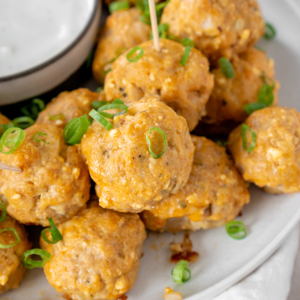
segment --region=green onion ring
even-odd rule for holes
[[[177,42],[181,42],[179,40],[179,38],[172,34],[167,34],[167,37],[166,38]]]
[[[13,234],[15,238],[16,242],[12,244],[6,245],[4,245],[0,243],[0,249],[7,249],[15,246],[19,243],[20,243],[21,240],[15,228],[6,228],[1,230],[0,229],[0,233],[7,231],[11,231]]]
[[[243,223],[239,221],[230,221],[232,222],[228,222],[225,226],[225,228],[229,236],[233,238],[238,240],[243,239],[247,236],[247,233],[245,228],[244,223]]]
[[[35,137],[39,135],[43,136],[47,136],[47,133],[41,132],[37,132],[36,134],[35,132],[33,139],[38,142],[42,142],[46,144],[50,144],[51,143],[43,140],[36,139],[38,138]]]
[[[38,116],[39,112],[41,112],[45,107],[45,105],[44,101],[38,98],[34,98],[29,105],[25,105],[27,106],[21,108],[21,110],[24,114],[25,115],[33,119],[36,119]]]
[[[185,66],[187,62],[189,55],[190,52],[192,48],[190,46],[186,46],[188,47],[185,47],[185,50],[182,58],[180,64],[183,66]]]
[[[186,46],[193,47],[194,47],[194,43],[191,39],[187,38],[183,38],[182,41],[183,46],[188,47]]]
[[[169,28],[169,25],[165,23],[163,24],[161,24],[158,26],[159,38],[164,39],[168,38],[167,37],[167,32]],[[151,30],[150,39],[151,41],[153,38],[153,33]]]
[[[144,51],[142,47],[138,46],[134,47],[131,51],[129,51],[126,57],[129,62],[134,63],[132,62],[136,62],[144,55]],[[138,50],[139,52],[134,58],[133,56]]]
[[[14,127],[10,127],[12,128],[7,129],[0,139],[0,152],[8,155],[14,153],[20,145],[25,137],[25,131],[20,128]],[[10,134],[15,132],[19,132],[19,136],[7,139]],[[10,143],[10,146],[9,148],[12,148],[8,151],[4,151],[3,147],[5,147],[3,146],[8,144],[6,143]],[[11,142],[12,140],[14,144],[11,144]]]
[[[249,153],[251,153],[254,149],[256,145],[256,141],[257,137],[256,133],[251,130],[246,124],[242,124],[241,128],[241,132],[243,145],[244,150],[248,152]],[[247,131],[249,131],[250,132],[252,137],[251,142],[249,147],[248,148],[247,135]]]
[[[44,250],[40,249],[32,249],[24,252],[21,258],[21,263],[24,267],[28,269],[32,269],[36,267],[38,268],[42,268],[46,262],[50,260],[51,256],[52,255],[48,252]],[[36,261],[29,258],[30,255],[37,255],[41,256],[42,260],[40,261]]]
[[[114,1],[116,2],[112,2],[109,6],[109,12],[112,13],[116,11],[123,10],[131,8],[130,7],[129,1]]]
[[[42,231],[41,234],[41,235],[46,242],[50,244],[54,244],[58,242],[63,239],[63,237],[58,229],[55,224],[52,218],[50,218],[49,221],[51,228],[47,228]],[[50,232],[52,237],[52,241],[49,240],[46,235],[46,231],[48,231]]]
[[[276,31],[273,25],[267,22],[265,24],[265,31],[264,38],[268,40],[270,40],[274,39],[276,35]]]
[[[0,206],[2,209],[2,213],[0,218],[0,222],[4,221],[6,216],[6,207],[2,204],[0,202]]]
[[[189,262],[185,260],[180,260],[173,269],[171,273],[172,276],[175,283],[182,284],[185,282],[186,282],[191,279],[191,272],[188,267]]]
[[[255,111],[265,108],[267,106],[263,103],[250,103],[246,105],[245,104],[244,109],[248,115],[249,115]]]
[[[63,132],[63,135],[65,140],[67,144],[72,145],[78,144],[80,143],[83,136],[85,134],[88,129],[90,125],[89,119],[88,119],[87,115],[83,115],[83,116],[76,118],[75,118],[68,122]]]
[[[65,118],[65,115],[62,113],[60,113],[56,115],[52,115],[48,114],[49,120],[61,120]]]
[[[147,25],[151,25],[151,23],[150,18],[146,16],[144,14],[140,17],[140,21],[146,24]]]
[[[115,61],[117,57],[116,57],[112,59],[103,65],[100,70],[101,73],[105,74],[105,75],[111,71],[111,68],[110,68],[107,70],[105,70],[105,67],[110,64],[114,62]]]
[[[231,63],[227,58],[223,57],[219,59],[219,65],[224,76],[229,79],[234,77],[235,75],[235,73]]]
[[[149,151],[152,156],[153,157],[157,159],[161,157],[165,152],[167,148],[167,141],[166,137],[164,133],[161,129],[156,127],[152,127],[147,133],[146,136],[146,140],[149,146]],[[149,134],[153,131],[157,131],[156,132],[160,133],[164,140],[164,150],[158,155],[155,154],[151,149],[151,142],[149,138]]]
[[[113,125],[108,121],[99,113],[96,110],[92,109],[89,114],[90,116],[104,127],[108,130],[112,129],[113,127]]]
[[[258,103],[262,103],[263,104],[267,107],[272,105],[274,100],[273,87],[268,84],[264,84],[259,91],[258,96]]]
[[[93,101],[91,104],[94,109],[98,109],[100,107],[105,105],[109,103],[110,102],[102,101]]]
[[[25,117],[19,117],[12,120],[13,125],[16,127],[18,127],[22,129],[25,129],[31,126],[35,123],[33,119],[27,116],[23,116]]]

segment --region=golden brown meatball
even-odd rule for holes
[[[153,95],[157,94],[161,96],[161,100],[174,109],[180,115],[186,118],[190,130],[194,129],[201,118],[205,113],[205,105],[209,97],[213,87],[213,77],[209,72],[209,66],[208,61],[197,49],[192,49],[189,55],[186,65],[182,66],[180,63],[185,49],[184,46],[174,41],[161,39],[160,42],[161,48],[161,52],[157,52],[154,48],[153,41],[149,41],[139,45],[144,49],[144,54],[137,62],[131,63],[126,58],[127,53],[120,56],[114,63],[112,67],[112,71],[108,74],[105,83],[104,90],[108,101],[120,98],[126,103],[139,100],[146,95]]]
[[[93,65],[93,73],[95,78],[101,83],[103,83],[107,71],[111,68],[112,60],[116,58],[121,54],[125,52],[129,49],[137,45],[150,39],[150,33],[151,29],[150,26],[140,21],[141,13],[137,8],[132,8],[128,10],[117,11],[113,13],[107,18],[105,27],[103,28],[97,48],[94,58]]]
[[[5,249],[0,249],[0,294],[1,294],[11,289],[19,288],[18,287],[24,275],[25,269],[20,262],[20,259],[24,252],[31,248],[31,244],[27,238],[27,234],[23,225],[19,224],[18,222],[7,215],[5,218],[5,220],[0,223],[0,230],[11,228],[15,229],[20,239],[19,243],[13,247]],[[5,231],[0,234],[0,244],[5,245],[13,244],[17,241],[11,231]]]
[[[67,123],[74,118],[79,117],[85,114],[89,115],[88,114],[92,108],[91,103],[99,100],[99,94],[91,91],[85,88],[82,88],[69,92],[66,91],[61,93],[49,103],[43,111],[39,113],[36,123],[41,124],[46,124],[55,126],[59,128],[64,129]]]
[[[10,121],[8,118],[0,113],[0,125],[7,125]],[[4,133],[5,129],[6,128],[0,127],[0,136]]]
[[[274,61],[271,59],[267,59],[266,54],[254,48],[247,49],[247,51],[235,56],[231,61],[231,63],[235,72],[235,77],[231,79],[225,77],[220,68],[215,69],[211,72],[214,74],[215,84],[213,91],[206,106],[207,114],[202,121],[205,123],[219,125],[229,120],[239,123],[243,122],[248,116],[244,109],[245,104],[257,102],[259,92],[264,83],[264,77],[267,81],[269,85],[274,78]],[[277,97],[277,91],[280,85],[274,80],[275,86],[273,92],[274,96],[274,100],[273,104],[276,105],[278,100]]]
[[[87,167],[80,155],[77,146],[69,146],[65,143],[62,130],[51,125],[35,124],[24,131],[26,135],[23,141],[16,151],[10,155],[0,153],[0,161],[5,164],[16,166],[22,169],[21,173],[4,170],[0,170],[0,190],[3,202],[7,208],[8,213],[22,223],[29,224],[39,224],[45,226],[49,226],[48,218],[53,218],[55,223],[59,223],[70,218],[78,212],[80,208],[84,207],[89,198],[90,180]],[[34,137],[39,140],[43,140],[50,144],[36,141]],[[34,135],[41,132],[48,136]]]
[[[63,240],[53,245],[46,243],[42,238],[40,241],[42,248],[52,254],[51,259],[45,264],[44,269],[45,274],[49,282],[57,291],[68,295],[70,299],[79,300],[91,299],[96,300],[116,299],[133,287],[137,277],[139,266],[139,262],[142,252],[142,243],[146,236],[145,228],[137,214],[125,214],[103,209],[95,202],[91,202],[88,208],[82,211],[70,220],[59,225],[58,228],[63,237]]]
[[[235,168],[225,149],[213,142],[203,137],[191,136],[195,147],[195,154],[191,173],[187,184],[178,192],[174,195],[170,196],[158,204],[149,211],[144,211],[141,215],[147,229],[158,231],[170,231],[175,232],[183,230],[197,230],[201,228],[207,229],[222,226],[236,217],[245,205],[251,200],[245,183],[241,176]]]
[[[171,0],[164,10],[162,15],[161,22],[169,24],[169,33],[173,34],[181,39],[187,37],[193,40],[196,48],[200,50],[211,59],[215,60],[222,56],[231,57],[233,54],[242,52],[257,42],[264,32],[264,22],[262,18],[259,6],[255,0]]]
[[[269,107],[252,113],[244,123],[256,134],[256,144],[253,151],[249,153],[244,150],[241,132],[241,126],[238,127],[230,134],[228,147],[234,158],[236,167],[240,170],[244,179],[253,183],[271,193],[292,193],[300,191],[300,148],[299,144],[300,136],[300,115],[295,109],[279,107]],[[248,131],[246,136],[248,144],[248,148],[252,139],[251,135]]]
[[[193,159],[194,147],[191,140],[186,121],[165,104],[154,97],[131,103],[126,114],[115,117],[113,121],[113,129],[109,131],[97,122],[95,120],[83,138],[81,144],[82,153],[86,159],[91,176],[96,183],[96,191],[101,206],[123,212],[140,212],[151,207],[160,201],[170,193],[175,193],[187,182]],[[165,152],[160,158],[156,159],[149,153],[149,146],[146,140],[146,135],[152,127],[157,127],[164,132],[168,144]],[[158,154],[162,152],[164,145],[164,141],[161,135],[153,130],[149,135],[152,150]]]

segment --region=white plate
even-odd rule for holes
[[[144,256],[141,261],[139,276],[134,288],[128,294],[128,300],[151,300],[162,299],[164,288],[168,286],[182,293],[186,300],[197,300],[210,299],[222,292],[249,274],[265,260],[278,248],[292,228],[300,220],[300,194],[278,196],[267,194],[255,187],[251,187],[251,203],[244,208],[241,220],[245,223],[249,234],[246,239],[239,241],[231,239],[226,233],[224,227],[207,231],[199,231],[191,234],[195,252],[199,252],[201,258],[195,263],[190,265],[193,279],[181,286],[174,284],[170,272],[174,265],[169,262],[170,254],[169,243],[174,240],[181,241],[183,234],[160,234],[150,233],[144,248]],[[262,0],[261,3],[265,18],[276,26],[278,33],[276,40],[271,42],[262,41],[261,46],[268,50],[269,56],[274,58],[278,79],[282,86],[279,94],[280,98],[280,105],[294,107],[300,111],[300,38],[299,34],[300,22],[300,1],[294,0]],[[0,297],[6,300],[32,300],[61,299],[58,293],[47,283],[42,270],[35,269],[27,272],[20,288],[7,293]]]

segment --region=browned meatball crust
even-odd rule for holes
[[[59,128],[64,129],[67,123],[74,118],[79,117],[85,114],[89,115],[88,114],[92,108],[91,103],[99,100],[99,94],[91,91],[85,88],[82,88],[69,92],[66,91],[61,93],[49,103],[43,111],[39,113],[36,123],[41,124],[46,124],[55,126]]]
[[[190,130],[194,129],[201,118],[205,113],[205,105],[209,97],[213,87],[213,77],[209,72],[209,67],[208,60],[197,50],[193,48],[190,53],[185,67],[180,64],[185,48],[184,46],[175,41],[160,39],[161,51],[157,52],[154,48],[153,41],[149,41],[140,45],[144,51],[144,55],[136,62],[132,63],[126,58],[127,52],[119,57],[114,63],[112,67],[112,71],[108,74],[105,82],[104,89],[108,101],[120,98],[126,103],[139,100],[146,95],[153,95],[157,94],[161,96],[161,100],[174,109],[180,115],[186,118]]]
[[[154,97],[150,97],[131,103],[126,114],[120,115],[113,119],[113,129],[109,131],[97,122],[95,120],[82,139],[81,149],[89,168],[90,174],[96,184],[96,191],[101,206],[123,212],[138,212],[149,208],[157,203],[170,193],[176,193],[187,181],[191,168],[193,157],[194,149],[185,119],[179,116],[169,107]],[[149,146],[146,140],[146,134],[153,127],[158,127],[164,132],[168,145],[165,152],[160,158],[156,159],[149,153]],[[157,154],[162,152],[164,145],[164,140],[158,132],[152,131],[149,136],[151,143],[151,149],[158,149]]]
[[[151,30],[150,26],[140,21],[141,13],[137,8],[130,8],[132,9],[118,11],[114,12],[107,18],[105,26],[102,31],[100,37],[92,66],[94,77],[101,83],[103,83],[106,74],[111,67],[113,60],[129,49],[137,45],[150,39],[150,32]]]
[[[256,134],[256,144],[254,150],[249,153],[244,150],[241,132],[241,126],[238,127],[230,134],[228,147],[234,158],[236,167],[240,170],[245,180],[253,183],[271,193],[293,193],[300,192],[300,115],[295,109],[279,107],[269,107],[252,113],[244,123]],[[251,134],[247,133],[248,146],[250,145],[251,139]]]
[[[0,125],[7,125],[10,121],[8,118],[0,113]],[[0,127],[0,136],[4,133],[5,129],[6,128]]]
[[[2,195],[2,200],[7,208],[8,213],[22,223],[29,224],[39,224],[45,226],[49,225],[48,219],[52,217],[55,223],[59,223],[70,218],[78,212],[80,208],[84,207],[89,198],[90,180],[87,167],[80,154],[77,146],[69,146],[65,143],[62,130],[51,125],[37,124],[25,130],[25,137],[18,149],[13,154],[9,155],[0,153],[0,162],[21,168],[23,172],[19,173],[5,170],[0,170],[0,192]],[[34,135],[39,132],[46,133],[48,136],[36,136],[36,139],[47,141],[48,144],[34,140]]]
[[[193,40],[196,48],[202,51],[205,55],[214,60],[223,56],[231,58],[233,54],[242,52],[257,42],[264,32],[264,24],[258,3],[254,0],[171,0],[164,10],[162,15],[161,22],[169,24],[169,33],[173,34],[181,39],[187,37]]]
[[[195,154],[191,173],[187,184],[178,192],[165,199],[150,210],[140,213],[147,229],[158,231],[170,231],[175,232],[183,230],[197,230],[201,228],[207,229],[222,226],[236,217],[242,209],[244,205],[249,202],[250,196],[245,183],[241,176],[235,168],[233,163],[226,153],[224,148],[209,140],[203,137],[191,136],[195,147]]]
[[[20,259],[24,252],[31,248],[31,244],[27,238],[27,234],[23,225],[19,224],[18,222],[7,215],[5,218],[5,220],[0,223],[0,230],[11,228],[15,229],[20,239],[19,243],[13,247],[5,249],[0,249],[0,294],[1,294],[11,289],[17,289],[22,279],[25,272],[25,269],[20,262]],[[5,231],[0,234],[0,244],[5,245],[13,244],[17,241],[11,231]]]
[[[145,228],[137,214],[125,214],[103,209],[95,202],[91,202],[88,207],[70,220],[59,225],[58,228],[63,237],[63,240],[53,245],[46,243],[42,238],[40,241],[42,248],[51,253],[51,259],[45,264],[44,269],[45,274],[49,282],[57,291],[66,294],[70,299],[79,300],[91,299],[96,300],[117,299],[133,287],[137,277],[139,267],[139,263],[142,252],[142,243],[146,236]]]

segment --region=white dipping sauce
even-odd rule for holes
[[[94,0],[0,0],[0,79],[3,77],[16,74],[30,69],[48,61],[68,47],[80,34],[86,26],[93,12]]]

